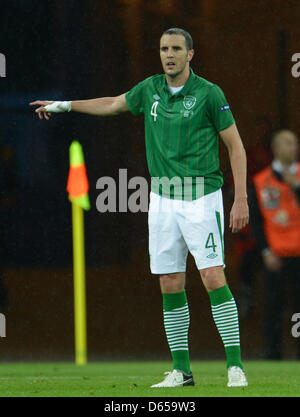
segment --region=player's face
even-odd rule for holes
[[[294,135],[293,134],[288,132],[284,132],[278,138],[277,143],[275,146],[275,156],[279,159],[285,163],[292,163],[296,161],[298,157],[298,138]]]
[[[188,51],[186,46],[186,42],[184,36],[180,35],[173,34],[171,35],[163,35],[160,40],[160,56],[164,72],[170,77],[174,78],[178,75],[183,72],[186,67],[193,56],[194,52],[193,50]]]

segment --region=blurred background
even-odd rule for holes
[[[74,360],[72,247],[71,210],[66,191],[69,162],[69,145],[74,140],[79,140],[83,146],[90,185],[91,210],[85,214],[87,279],[88,351],[90,360],[119,359],[169,359],[169,352],[162,324],[162,302],[157,279],[149,271],[147,213],[99,213],[96,209],[96,180],[104,175],[118,179],[119,169],[128,168],[128,177],[141,176],[149,179],[145,155],[143,117],[133,117],[130,113],[113,118],[100,118],[77,114],[54,115],[49,122],[39,120],[27,104],[35,99],[70,100],[119,95],[127,91],[144,78],[161,72],[159,53],[159,40],[162,32],[169,27],[181,27],[190,32],[194,40],[195,55],[191,66],[197,74],[221,86],[230,104],[248,154],[249,178],[269,163],[271,158],[269,143],[272,132],[285,126],[300,134],[299,102],[300,79],[291,76],[292,55],[300,51],[299,0],[249,1],[233,0],[229,3],[218,0],[97,0],[73,1],[1,0],[0,35],[0,52],[6,56],[6,77],[0,78],[0,247],[0,311],[6,315],[6,338],[0,338],[0,360]],[[187,272],[187,293],[190,301],[191,319],[190,343],[191,359],[224,359],[223,348],[211,317],[209,301],[193,260],[189,256]],[[263,282],[259,253],[251,261],[254,287],[249,309],[241,307],[241,337],[244,359],[263,359]],[[226,274],[233,293],[242,300],[241,260],[247,249],[255,249],[255,244],[247,232],[242,236],[232,236],[228,228],[232,189],[227,151],[221,143],[220,150],[225,181],[224,196],[226,211],[225,247],[226,251]],[[284,318],[284,355],[286,359],[296,356],[295,342],[290,333],[293,306],[288,304]]]

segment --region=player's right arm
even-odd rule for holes
[[[114,97],[106,97],[93,99],[74,101],[65,101],[61,102],[53,101],[44,101],[38,100],[30,103],[30,106],[39,106],[35,110],[41,120],[44,118],[48,120],[53,112],[57,113],[59,112],[72,111],[98,116],[112,116],[129,110],[125,97],[125,93],[121,95]]]

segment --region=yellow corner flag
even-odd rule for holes
[[[75,358],[76,364],[86,364],[87,360],[87,342],[86,319],[86,301],[85,278],[85,260],[84,227],[84,220],[83,209],[90,210],[90,203],[88,195],[89,186],[87,177],[82,148],[79,142],[73,141],[70,147],[70,167],[67,185],[67,189],[72,206],[73,251],[73,265],[74,287],[74,314],[75,336]]]

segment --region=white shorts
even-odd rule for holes
[[[153,274],[166,274],[186,271],[186,261],[189,250],[192,254],[199,270],[215,266],[221,266],[225,267],[224,260],[224,242],[223,238],[224,230],[224,217],[222,191],[220,189],[193,201],[173,200],[160,196],[152,192],[150,194],[150,202],[148,215],[149,239],[150,269]]]

